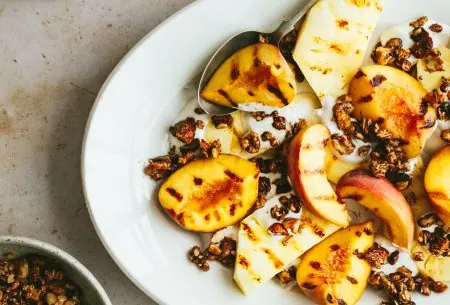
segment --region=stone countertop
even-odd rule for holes
[[[39,239],[53,244],[69,252],[83,263],[99,280],[106,290],[114,304],[155,304],[132,284],[111,260],[97,236],[88,214],[82,192],[80,172],[80,151],[85,125],[97,92],[112,69],[134,44],[159,23],[194,0],[59,0],[42,0],[30,1],[0,0],[0,235],[20,235]]]

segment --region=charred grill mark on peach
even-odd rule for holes
[[[301,285],[303,288],[311,290],[316,288],[318,286],[311,283],[306,282]]]
[[[214,211],[214,216],[216,220],[220,220],[221,218],[220,213],[218,211]]]
[[[323,168],[319,168],[321,169],[302,169],[301,172],[302,174],[307,175],[324,175],[326,174],[326,170]]]
[[[385,81],[387,80],[385,76],[379,74],[377,75],[371,79],[370,84],[373,86],[371,87],[376,87],[380,85]]]
[[[307,143],[302,145],[301,148],[302,151],[306,151],[316,149],[322,149],[327,146],[328,140],[329,139],[324,139],[326,140],[322,140],[314,144]]]
[[[367,103],[372,101],[373,99],[373,97],[371,93],[370,95],[364,96],[360,98],[359,102],[362,103]]]
[[[267,90],[268,88],[268,91],[275,95],[284,105],[288,105],[289,104],[287,99],[286,98],[283,94],[278,86],[270,85],[269,83]]]
[[[262,63],[260,59],[256,56],[255,55],[253,62],[253,66],[256,67],[260,67]]]
[[[179,213],[181,214],[177,215],[177,221],[183,226],[185,226],[185,217],[184,213]]]
[[[221,95],[233,106],[236,107],[237,105],[231,98],[227,92],[222,89],[219,89],[218,92]]]
[[[209,221],[210,219],[211,218],[209,213],[205,215],[204,218],[206,221]]]
[[[254,97],[255,95],[252,91],[248,91],[248,95]]]
[[[181,202],[183,200],[183,196],[174,189],[172,188],[167,188],[166,191],[179,202]]]
[[[202,185],[203,181],[201,178],[195,177],[194,176],[194,181],[195,185]]]
[[[322,195],[314,197],[313,199],[327,201],[335,201],[337,200],[337,196],[334,194],[332,195]]]
[[[236,81],[239,78],[240,74],[239,68],[236,62],[233,62],[232,65],[231,74],[230,72],[230,77],[232,81]]]
[[[236,211],[236,204],[232,203],[234,204],[231,204],[229,212],[231,216],[234,216]]]
[[[364,228],[364,230],[363,230],[365,234],[369,236],[373,235],[373,234],[372,230],[368,229],[369,228]]]
[[[320,263],[315,261],[311,261],[310,264],[311,267],[316,270],[322,270],[321,265]]]
[[[169,215],[170,216],[173,218],[177,217],[176,216],[176,212],[172,209],[166,209],[166,211]]]
[[[240,183],[244,182],[243,181],[243,179],[242,179],[234,173],[229,170],[225,170],[225,175],[226,175],[235,182]]]
[[[340,249],[340,246],[337,244],[333,244],[335,245],[331,245],[330,248],[332,251],[336,251]]]

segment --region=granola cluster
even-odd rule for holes
[[[278,111],[274,111],[270,113],[266,113],[262,111],[258,111],[256,112],[252,112],[251,115],[255,120],[259,122],[264,120],[268,118],[272,118],[272,127],[278,130],[284,130],[286,133],[285,142],[281,143],[270,131],[263,132],[260,137],[256,132],[250,132],[246,134],[240,138],[240,144],[242,148],[249,153],[254,154],[259,152],[261,148],[261,142],[269,142],[271,147],[277,147],[281,144],[289,142],[296,134],[306,126],[305,120],[301,119],[295,123],[291,123],[289,127],[285,117],[281,116]]]
[[[282,221],[286,216],[289,212],[296,213],[300,213],[302,204],[300,199],[296,196],[294,195],[289,196],[291,197],[285,196],[280,196],[279,201],[280,205],[276,205],[272,207],[270,211],[271,213],[272,218],[273,218],[279,221]]]
[[[221,144],[219,140],[209,142],[195,138],[195,133],[197,128],[204,129],[204,122],[200,120],[195,121],[195,119],[189,117],[186,119],[178,122],[169,128],[171,134],[184,144],[179,149],[179,153],[176,153],[176,149],[174,145],[167,155],[157,157],[149,160],[147,165],[144,170],[144,173],[156,181],[163,179],[175,171],[193,160],[201,157],[206,158],[215,158],[221,153]],[[224,128],[233,123],[233,117],[221,116],[215,118],[214,124],[216,124],[217,128]],[[196,113],[200,112],[199,107],[195,111]]]
[[[387,300],[383,301],[381,305],[411,305],[415,304],[412,300],[411,292],[416,291],[428,297],[432,292],[439,293],[444,293],[448,288],[443,282],[435,281],[431,278],[420,275],[412,276],[412,272],[404,266],[401,266],[393,273],[387,275],[382,272],[372,271],[368,281],[369,285],[379,290],[383,290],[387,296]]]
[[[433,40],[429,32],[441,32],[443,28],[438,24],[433,24],[426,29],[424,25],[428,22],[428,18],[424,16],[410,23],[410,25],[413,29],[410,33],[410,37],[414,43],[410,49],[403,48],[403,40],[399,38],[392,38],[383,45],[379,42],[372,53],[372,58],[375,63],[382,65],[387,65],[395,67],[409,73],[414,72],[415,62],[410,61],[410,57],[413,56],[418,59],[425,59],[426,65],[429,72],[439,71],[443,71],[443,60],[441,59],[441,55],[438,49],[433,47]]]
[[[387,296],[387,300],[382,302],[382,305],[411,305],[416,304],[412,301],[411,294],[412,291],[417,291],[424,295],[430,296],[431,292],[441,293],[447,291],[447,286],[441,282],[435,281],[431,278],[420,275],[413,276],[411,271],[404,266],[400,266],[394,273],[386,274],[380,271],[372,271],[367,283],[376,289],[384,291]],[[399,255],[399,251],[395,251],[391,253],[376,243],[364,254],[357,253],[358,257],[365,259],[373,267],[380,270],[382,266],[388,263],[394,265],[397,263]]]
[[[409,59],[411,52],[410,50],[403,48],[403,41],[399,38],[392,38],[383,46],[379,41],[371,55],[374,62],[381,65],[386,65],[393,66],[402,70],[406,72],[410,72],[413,66],[413,64]]]
[[[189,252],[188,256],[189,260],[193,263],[202,271],[206,272],[210,270],[209,261],[218,261],[223,265],[227,267],[233,267],[236,261],[236,250],[237,248],[236,241],[230,238],[226,237],[219,242],[215,243],[210,243],[207,248],[203,251],[199,246],[194,246]]]
[[[331,136],[331,142],[335,150],[342,155],[348,155],[353,153],[357,149],[353,140],[359,140],[368,143],[358,148],[357,152],[360,157],[364,157],[370,154],[370,170],[375,177],[389,179],[399,190],[403,190],[409,187],[412,181],[412,177],[409,173],[410,167],[408,160],[402,148],[403,143],[399,140],[395,139],[390,131],[381,127],[382,121],[375,121],[365,118],[359,121],[352,118],[354,110],[353,104],[350,96],[344,95],[337,99],[336,105],[333,108],[333,113],[334,119],[339,128],[343,133],[336,133]],[[372,81],[373,84],[378,84],[384,81],[382,77],[375,77]],[[369,143],[378,143],[373,150]]]
[[[354,106],[353,106],[351,97],[347,95],[343,95],[336,100],[336,103],[333,107],[333,118],[342,133],[336,133],[331,135],[331,142],[334,148],[339,154],[344,155],[348,155],[353,153],[356,148],[352,140],[356,138],[356,132],[355,121],[351,118],[354,111]]]
[[[65,272],[51,260],[37,255],[32,255],[18,258],[0,260],[0,304],[6,304],[29,305],[33,304],[62,305],[74,305],[81,304],[81,291],[67,276]]]
[[[402,149],[400,141],[396,140],[389,140],[387,141],[383,141],[374,149],[370,155],[371,158],[370,169],[375,177],[386,177],[398,190],[405,190],[412,184],[412,177],[409,172],[410,170],[410,165],[406,156]]]
[[[226,237],[218,243],[211,243],[206,250],[206,256],[207,260],[212,261],[217,261],[225,266],[229,267],[233,267],[235,263],[236,259],[236,247],[237,249],[236,241],[230,238]]]
[[[261,174],[274,174],[278,173],[281,176],[270,183],[275,186],[276,194],[282,194],[290,192],[293,189],[288,180],[287,167],[287,161],[285,157],[284,158],[279,150],[272,159],[253,158],[249,160],[256,163]],[[269,184],[265,178],[265,185]],[[262,195],[267,195],[268,192],[265,194],[259,193]],[[270,191],[272,186],[270,186],[269,191]]]
[[[419,233],[418,238],[418,242],[422,245],[428,248],[428,249],[434,256],[439,257],[450,257],[450,227],[446,226],[439,218],[436,213],[428,213],[418,219],[417,223],[422,230]],[[423,256],[419,253],[415,253],[417,255],[416,259],[420,261]],[[437,225],[432,233],[429,229],[433,225]]]

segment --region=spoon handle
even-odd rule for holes
[[[303,4],[295,14],[295,15],[288,20],[284,20],[278,28],[271,35],[271,41],[275,42],[278,45],[282,38],[294,29],[295,26],[302,17],[307,13],[310,8],[318,2],[318,0],[308,0],[303,3]]]

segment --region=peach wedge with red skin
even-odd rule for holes
[[[337,231],[309,250],[301,257],[301,261],[298,267],[297,276],[297,282],[302,291],[320,305],[328,305],[332,304],[339,305],[343,304],[352,305],[356,304],[366,288],[371,269],[370,265],[364,260],[358,257],[356,253],[364,253],[374,244],[373,227],[373,223],[370,221],[365,223],[350,226]]]
[[[412,246],[414,235],[414,224],[413,215],[410,207],[402,193],[395,188],[387,179],[373,177],[367,170],[356,170],[348,173],[341,178],[336,187],[336,192],[341,199],[350,198],[355,200],[360,204],[368,209],[385,223],[392,242],[403,248],[408,249]]]
[[[432,158],[425,172],[425,188],[431,204],[438,215],[445,224],[450,226],[450,146],[446,146],[436,153]]]
[[[256,164],[236,156],[223,154],[214,159],[201,159],[191,162],[171,175],[163,184],[159,192],[159,200],[161,205],[171,218],[181,226],[188,230],[198,232],[214,232],[234,224],[243,219],[252,207],[258,195],[258,183],[259,171]]]
[[[301,131],[292,141],[289,148],[288,163],[288,174],[296,194],[303,199],[305,206],[315,214],[341,227],[346,227],[349,223],[349,219],[347,209],[344,203],[339,202],[337,196],[327,178],[327,174],[325,168],[326,148],[330,137],[330,132],[326,127],[320,124],[316,124]]]

